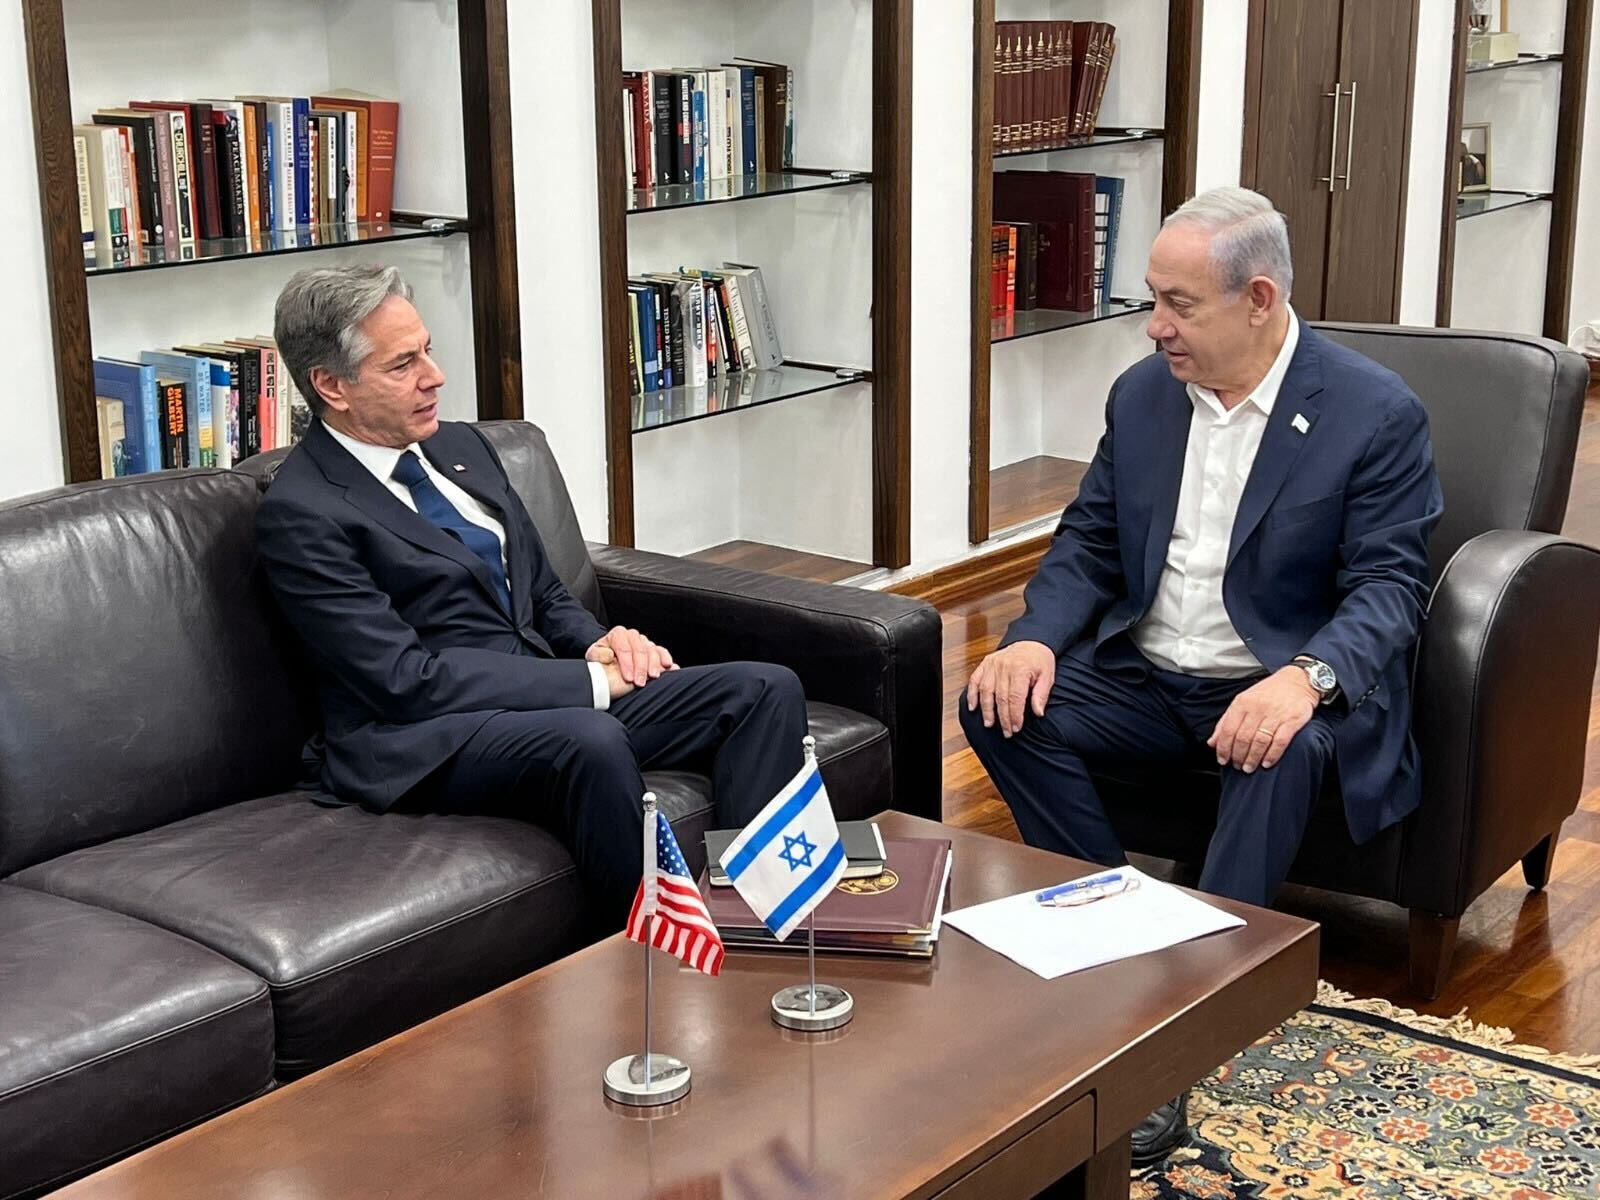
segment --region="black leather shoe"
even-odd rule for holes
[[[1135,1167],[1145,1167],[1160,1162],[1175,1150],[1189,1142],[1187,1112],[1188,1090],[1171,1101],[1162,1105],[1146,1118],[1132,1133],[1132,1162]]]

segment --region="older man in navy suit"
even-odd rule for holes
[[[1410,735],[1409,662],[1428,594],[1427,538],[1443,511],[1424,412],[1415,394],[1392,372],[1304,327],[1288,305],[1293,273],[1285,219],[1258,193],[1230,187],[1199,195],[1169,216],[1151,251],[1147,276],[1155,307],[1146,331],[1159,348],[1112,385],[1098,450],[1025,596],[1025,611],[972,676],[959,715],[967,735],[1029,843],[1105,865],[1126,862],[1088,764],[1213,761],[1222,772],[1219,816],[1200,879],[1203,890],[1262,905],[1270,903],[1289,870],[1325,777],[1335,771],[1351,835],[1359,844],[1419,804],[1418,754]],[[1181,1109],[1170,1108],[1134,1139],[1141,1159],[1164,1153],[1182,1129]]]
[[[354,267],[303,271],[291,279],[277,303],[275,335],[284,364],[316,416],[301,444],[285,460],[258,513],[257,532],[271,587],[319,669],[324,725],[320,783],[330,798],[375,809],[498,812],[545,823],[567,842],[606,919],[619,923],[640,877],[644,768],[709,763],[719,825],[741,826],[775,795],[801,765],[807,711],[798,678],[786,668],[749,662],[679,669],[669,651],[631,628],[605,628],[562,586],[545,553],[537,531],[488,442],[471,425],[439,421],[438,392],[444,381],[409,289],[394,268]]]

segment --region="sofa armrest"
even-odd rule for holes
[[[809,698],[862,712],[882,722],[889,730],[894,773],[893,794],[884,806],[936,819],[941,815],[942,735],[942,626],[937,612],[926,603],[891,594],[790,578],[610,546],[591,549],[608,620],[637,628],[670,649],[680,664],[692,665],[741,660],[765,661],[789,667],[797,673]]]
[[[1414,693],[1414,731],[1421,753],[1424,799],[1407,830],[1400,884],[1401,903],[1454,917],[1574,811],[1580,793],[1600,621],[1600,551],[1553,534],[1500,529],[1483,534],[1465,543],[1448,563],[1434,591],[1419,648]]]

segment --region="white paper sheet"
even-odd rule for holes
[[[1127,866],[1119,870],[1140,880],[1136,889],[1077,907],[1051,907],[1038,904],[1034,890],[948,913],[944,922],[1046,979],[1165,948],[1219,931],[1245,925],[1245,921]]]

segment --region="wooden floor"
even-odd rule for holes
[[[1038,456],[990,470],[990,529],[996,533],[1049,516],[1057,516],[1075,496],[1087,463],[1058,457]]]
[[[732,541],[684,556],[695,560],[823,582],[834,583],[857,576],[872,569],[870,564],[812,554],[773,545],[748,541]]]
[[[1565,825],[1550,886],[1541,893],[1529,892],[1516,868],[1479,899],[1462,919],[1453,975],[1443,995],[1431,1004],[1408,993],[1405,912],[1390,905],[1288,888],[1279,906],[1323,923],[1323,976],[1335,985],[1361,996],[1379,996],[1404,1006],[1446,1016],[1466,1007],[1477,1020],[1512,1029],[1521,1041],[1559,1051],[1600,1053],[1600,683],[1597,679],[1580,809]],[[956,724],[954,702],[977,662],[996,645],[1009,622],[1021,611],[1021,587],[945,608],[944,817],[951,823],[1014,838],[1017,830]],[[1600,392],[1590,391],[1565,532],[1590,544],[1600,544]]]

